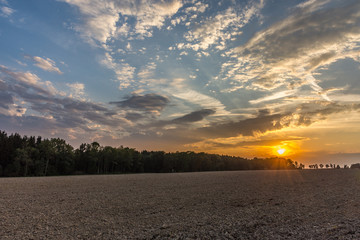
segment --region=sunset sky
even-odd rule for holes
[[[360,0],[212,0],[135,0],[0,0],[0,129],[8,133],[63,138],[76,148],[82,143],[96,141],[103,145],[134,147],[138,150],[192,151],[225,154],[251,158],[281,155],[306,164],[317,163],[351,164],[360,160]]]

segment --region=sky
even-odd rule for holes
[[[0,130],[25,135],[62,138],[75,147],[96,141],[102,145],[134,147],[138,150],[189,151],[224,154],[249,158],[260,157],[283,156],[306,164],[321,163],[352,164],[360,160],[360,1],[355,0],[134,0],[0,0]]]

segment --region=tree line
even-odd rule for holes
[[[9,135],[5,131],[0,131],[0,177],[32,176],[70,175],[77,174],[104,174],[127,173],[155,173],[178,172],[213,171],[237,170],[303,169],[304,165],[285,158],[259,158],[249,159],[231,156],[205,153],[196,153],[191,151],[167,153],[163,151],[142,151],[140,152],[135,149],[121,146],[120,147],[102,146],[97,142],[80,144],[79,148],[75,149],[64,140],[59,138],[43,139],[42,137],[26,136],[21,136],[17,133]]]
[[[308,166],[310,167],[308,168],[313,169],[320,169],[318,168],[323,169],[323,168],[330,169],[341,169],[341,166],[340,165],[332,164],[313,164]],[[360,163],[354,163],[356,164],[351,164],[350,168],[346,163],[343,167],[343,169],[348,169],[352,168],[350,169],[360,168]]]

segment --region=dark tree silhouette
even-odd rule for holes
[[[350,168],[353,169],[360,169],[360,163],[355,163],[357,164],[352,164]]]
[[[166,153],[163,151],[144,151],[140,152],[135,149],[121,146],[117,148],[107,146],[103,147],[97,142],[80,144],[79,148],[75,149],[64,140],[59,138],[46,139],[24,136],[22,137],[16,133],[9,136],[4,132],[0,130],[0,176],[39,176],[58,175],[81,174],[107,174],[111,173],[174,172],[211,171],[236,170],[264,170],[295,169],[304,169],[304,165],[285,158],[261,158],[247,159],[238,157],[223,155],[202,153],[196,153],[191,151],[185,152]],[[316,164],[313,168],[317,168]]]

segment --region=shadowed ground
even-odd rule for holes
[[[153,174],[51,177],[33,178],[0,178],[0,239],[7,239],[193,239],[347,239],[360,239],[360,170],[291,170],[289,171],[253,171]]]

